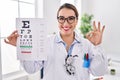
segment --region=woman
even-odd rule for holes
[[[102,31],[100,27],[101,27],[100,22],[99,21],[98,26],[97,28],[95,22],[93,22],[93,24],[94,28],[92,32],[90,32],[87,36],[86,35],[87,39],[85,39],[78,35],[74,30],[77,24],[78,20],[78,13],[76,8],[72,4],[64,3],[59,9],[57,13],[57,18],[60,31],[59,31],[57,35],[49,37],[48,38],[48,44],[47,61],[38,61],[20,61],[24,69],[29,73],[34,73],[38,71],[44,66],[44,73],[43,80],[89,80],[90,73],[91,74],[93,74],[95,76],[101,76],[105,74],[107,70],[107,58],[104,56],[102,48],[101,49],[100,45],[102,41],[102,37],[105,26],[102,27]],[[7,43],[16,46],[16,42],[18,35],[17,31],[15,31],[9,36],[8,36],[7,40],[4,41]]]

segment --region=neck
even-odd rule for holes
[[[63,40],[67,45],[71,45],[74,39],[74,33],[73,33],[69,35],[61,35],[61,36]]]

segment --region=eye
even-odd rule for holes
[[[66,19],[62,16],[59,16],[58,18],[59,20],[63,20]]]
[[[76,18],[73,16],[68,17],[69,20],[74,20]]]

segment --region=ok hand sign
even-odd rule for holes
[[[86,36],[87,39],[96,46],[97,45],[98,45],[102,42],[102,38],[103,32],[105,28],[105,26],[102,27],[102,29],[101,29],[101,25],[99,21],[98,23],[98,27],[96,27],[96,24],[94,20],[93,25],[93,31],[89,32]]]

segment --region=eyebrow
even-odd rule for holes
[[[62,17],[66,18],[71,17],[77,17],[75,16],[70,16],[66,17],[62,16],[58,16],[58,17]]]

